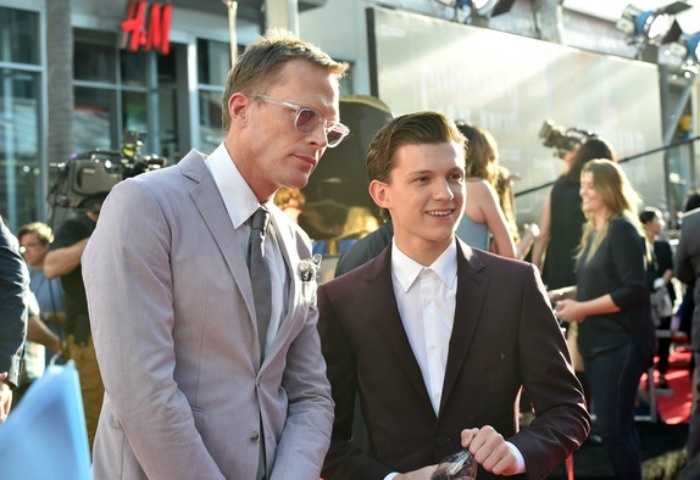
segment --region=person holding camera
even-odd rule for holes
[[[66,341],[62,356],[74,361],[79,377],[88,438],[88,444],[91,450],[93,445],[104,394],[104,388],[92,340],[85,286],[83,282],[81,257],[90,237],[95,229],[99,217],[101,205],[107,194],[97,194],[83,200],[80,206],[81,213],[76,217],[66,220],[58,230],[54,240],[44,260],[44,274],[48,280],[60,277],[65,295],[65,321]]]

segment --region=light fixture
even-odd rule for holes
[[[467,7],[475,14],[482,17],[493,17],[508,12],[514,4],[515,0],[455,0],[455,7],[458,9],[462,9]]]
[[[685,40],[686,58],[695,62],[700,62],[700,33],[695,34],[691,35]]]
[[[677,1],[655,10],[643,10],[631,4],[624,9],[621,17],[616,24],[616,28],[620,31],[631,37],[635,43],[659,44],[663,44],[675,41],[679,38],[681,31],[680,27],[674,17],[677,14],[692,7],[684,1]]]

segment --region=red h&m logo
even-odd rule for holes
[[[172,12],[172,6],[169,2],[163,5],[155,2],[150,4],[145,0],[130,0],[127,9],[127,19],[121,23],[122,37],[121,48],[127,48],[134,53],[140,49],[149,50],[156,50],[165,55],[169,54],[170,44],[169,38]]]

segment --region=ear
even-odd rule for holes
[[[380,207],[385,209],[389,209],[390,202],[390,198],[388,190],[388,185],[385,183],[376,179],[375,179],[370,182],[369,187],[369,193],[375,203]]]
[[[247,117],[247,111],[251,101],[247,96],[239,92],[237,92],[229,97],[228,104],[228,108],[232,123],[238,121],[246,121]]]

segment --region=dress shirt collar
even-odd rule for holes
[[[437,275],[448,288],[453,286],[456,280],[457,270],[457,262],[455,261],[457,253],[456,239],[451,242],[445,250],[429,267],[425,267],[404,254],[397,246],[392,238],[392,248],[391,265],[393,274],[404,292],[407,292],[412,286],[424,268],[428,268],[437,274]]]
[[[221,143],[204,161],[213,177],[221,195],[234,227],[236,229],[246,222],[261,205],[229,155],[224,143]],[[269,207],[272,201],[264,203]]]

